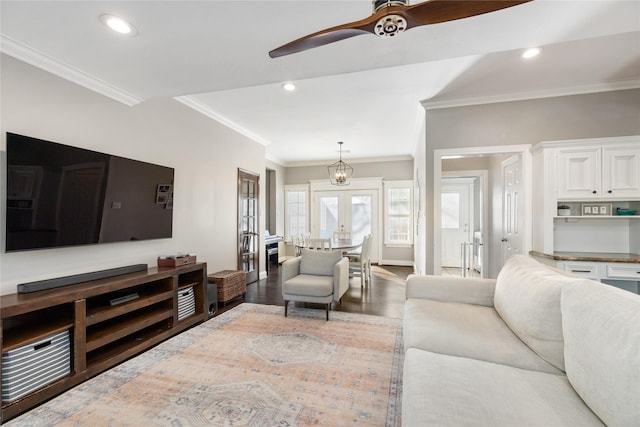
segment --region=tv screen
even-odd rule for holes
[[[173,189],[174,168],[152,164],[7,132],[6,252],[14,251],[135,240],[172,238]]]

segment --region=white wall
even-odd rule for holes
[[[7,56],[3,55],[1,75],[0,152],[2,159],[0,198],[2,216],[0,266],[0,294],[16,293],[16,284],[139,263],[155,266],[157,256],[182,251],[196,253],[199,261],[208,262],[208,272],[236,268],[237,167],[264,174],[265,164],[263,146],[171,99],[149,100],[133,107],[129,107]],[[172,239],[117,243],[10,253],[4,251],[6,176],[6,132],[17,133],[175,168],[175,197]],[[264,230],[264,215],[260,225]],[[264,213],[264,199],[260,210]],[[260,269],[264,271],[264,258]]]

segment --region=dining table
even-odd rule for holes
[[[344,252],[350,251],[358,248],[362,246],[363,239],[331,239],[331,248],[334,250],[341,250]],[[295,242],[294,245],[296,249],[301,249],[309,246],[303,242]]]

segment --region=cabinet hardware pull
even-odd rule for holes
[[[597,194],[597,191],[595,190],[592,191],[593,194]]]
[[[52,344],[52,341],[50,340],[36,345],[33,347],[34,351],[37,351],[48,346]]]
[[[608,190],[608,193],[611,194],[612,192],[612,190]]]
[[[572,269],[571,272],[576,273],[589,273],[592,271],[590,270],[578,270]]]

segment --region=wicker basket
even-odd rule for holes
[[[208,276],[209,282],[217,284],[217,296],[218,302],[226,303],[226,302],[239,296],[243,296],[246,292],[246,274],[244,271],[236,270],[225,270],[210,274]]]

